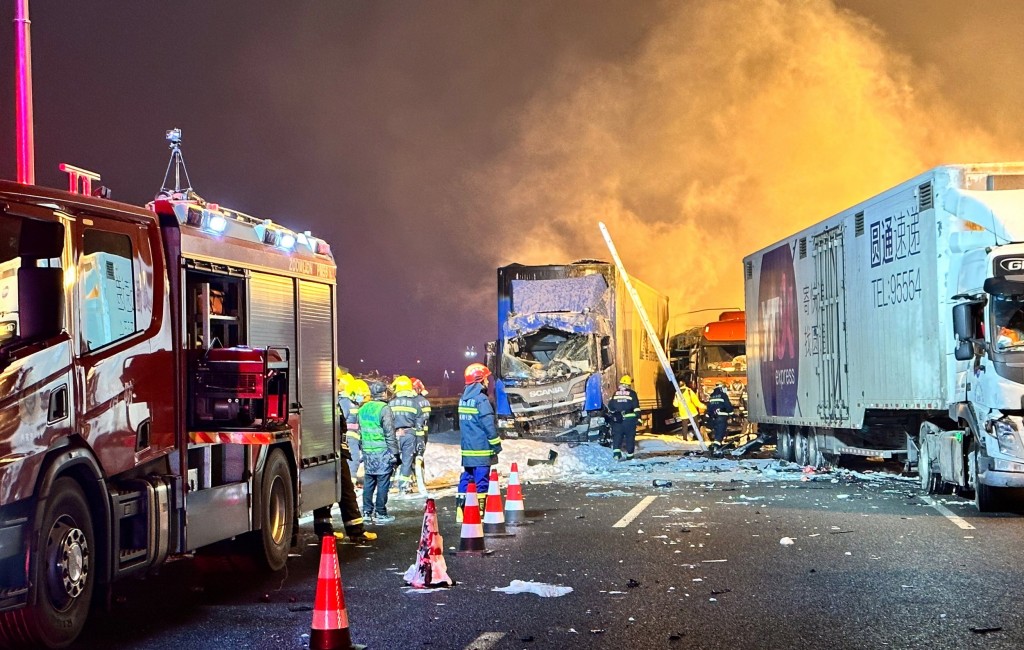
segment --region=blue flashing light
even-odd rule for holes
[[[278,243],[279,247],[286,250],[291,250],[295,246],[296,240],[295,236],[289,233],[282,234]]]
[[[227,221],[222,215],[213,215],[208,221],[207,226],[210,231],[217,233],[223,233],[226,229],[227,225]]]

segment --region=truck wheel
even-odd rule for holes
[[[781,460],[793,462],[793,437],[788,428],[782,428],[777,432],[776,452],[776,456]]]
[[[980,483],[977,472],[979,451],[976,446],[972,446],[972,449],[969,455],[969,464],[968,469],[971,482],[974,487],[974,502],[979,512],[991,512],[998,511],[999,507],[999,498],[1000,492],[998,488],[994,488]]]
[[[795,442],[794,447],[794,459],[797,464],[803,467],[809,464],[808,449],[808,436],[803,432],[796,432],[794,435]]]
[[[74,641],[83,629],[88,614],[95,582],[94,565],[95,541],[91,515],[86,499],[78,483],[70,477],[61,477],[54,482],[40,522],[33,579],[36,604],[22,609],[6,612],[0,620],[1,640],[23,645],[51,648],[63,647]]]
[[[290,548],[295,520],[294,493],[290,468],[284,453],[279,449],[271,452],[267,460],[263,476],[261,494],[261,517],[262,525],[259,537],[258,555],[266,567],[272,571],[280,570],[285,566]]]

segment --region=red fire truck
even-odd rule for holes
[[[321,239],[203,201],[191,192],[168,192],[145,209],[84,194],[0,181],[0,506],[0,643],[55,647],[70,644],[82,629],[90,606],[115,580],[142,573],[212,543],[237,537],[274,570],[284,567],[296,528],[297,514],[336,502],[340,496],[338,424],[335,415],[333,373],[336,363],[336,267],[329,245]]]

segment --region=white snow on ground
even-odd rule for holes
[[[636,457],[629,461],[613,461],[611,449],[595,443],[571,444],[546,443],[527,439],[504,439],[497,466],[502,484],[506,484],[511,463],[517,463],[521,483],[572,482],[605,485],[609,483],[650,486],[654,479],[677,482],[725,483],[735,480],[749,483],[791,481],[838,481],[838,477],[872,481],[900,481],[917,482],[915,478],[900,477],[889,473],[857,472],[846,470],[817,472],[775,459],[712,459],[700,455],[684,456],[701,451],[696,442],[690,442],[679,436],[640,435],[637,439]],[[459,435],[457,431],[430,435],[424,458],[426,481],[431,492],[457,484],[462,470]],[[547,461],[552,450],[558,454],[553,462],[536,464],[536,461]],[[597,498],[607,495],[594,493]]]

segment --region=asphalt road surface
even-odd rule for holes
[[[1024,608],[1020,605],[1024,574],[1024,517],[1015,514],[981,515],[959,497],[937,497],[938,509],[927,503],[915,485],[893,481],[679,482],[668,488],[556,484],[523,486],[530,525],[515,528],[515,537],[486,540],[493,553],[483,558],[447,556],[449,573],[458,583],[453,589],[411,593],[400,576],[413,561],[420,532],[422,500],[391,500],[396,523],[375,528],[381,537],[371,546],[338,544],[351,638],[372,648],[799,648],[1018,648],[1024,646]],[[306,524],[297,556],[279,574],[260,574],[233,558],[201,558],[168,564],[159,576],[118,585],[110,612],[95,614],[76,648],[304,648],[308,642],[320,547]],[[554,598],[491,591],[516,579],[569,586],[573,593]],[[438,500],[446,548],[458,546],[460,530],[454,521],[452,496]]]

